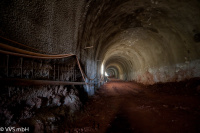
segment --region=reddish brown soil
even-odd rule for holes
[[[131,82],[109,82],[100,88],[96,95],[91,98],[85,107],[84,111],[78,115],[76,119],[69,130],[69,127],[66,132],[79,132],[112,133],[200,133],[200,96],[198,91],[199,85],[199,80],[197,81],[190,81],[178,83],[159,84],[150,86],[145,86],[141,85]]]

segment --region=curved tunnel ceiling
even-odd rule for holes
[[[136,80],[145,83],[150,83],[175,80],[181,80],[176,73],[182,71],[186,71],[189,62],[192,67],[197,61],[199,66],[200,52],[200,43],[197,41],[200,33],[200,3],[198,0],[186,1],[180,1],[182,2],[171,0],[165,1],[143,0],[127,0],[123,1],[119,0],[114,1],[104,0],[103,2],[97,1],[93,1],[87,15],[85,27],[86,27],[84,32],[88,34],[83,35],[83,40],[84,44],[93,45],[96,50],[94,51],[96,60],[101,60],[105,67],[115,66],[119,72],[119,79]],[[186,74],[183,78],[196,75],[191,75],[192,72]],[[196,64],[195,72],[198,67]]]
[[[109,76],[111,78],[119,78],[119,69],[114,66],[109,66],[106,70],[107,76]]]
[[[200,0],[109,0],[61,0],[57,1],[53,0],[48,1],[44,0],[27,1],[23,0],[12,0],[8,2],[7,0],[0,0],[0,35],[10,39],[35,48],[40,49],[45,53],[52,54],[76,54],[85,68],[87,75],[92,78],[98,77],[101,72],[101,66],[103,63],[105,70],[113,68],[120,79],[127,80],[135,80],[139,82],[150,84],[157,82],[179,81],[185,79],[195,77],[200,77],[200,14]]]

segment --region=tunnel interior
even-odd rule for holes
[[[163,82],[180,81],[191,77],[190,76],[198,77],[199,75],[198,71],[199,57],[199,42],[194,39],[199,29],[198,19],[199,13],[198,1],[190,2],[183,2],[177,7],[178,3],[174,2],[142,1],[144,2],[132,1],[114,1],[116,2],[100,3],[94,2],[92,6],[97,8],[91,8],[91,13],[87,16],[92,16],[97,14],[92,24],[89,23],[91,18],[86,19],[86,34],[85,35],[88,41],[96,47],[96,53],[95,57],[99,60],[101,60],[105,69],[111,66],[116,66],[119,75],[118,78],[124,80],[132,81],[133,80],[146,84],[151,84],[159,82]],[[87,20],[88,24],[93,28],[87,28]],[[180,77],[180,73],[185,73]],[[87,35],[93,35],[88,38]]]
[[[199,76],[198,68],[199,66],[199,36],[200,32],[199,23],[199,0],[185,1],[163,1],[145,0],[141,1],[133,0],[120,1],[122,0],[111,1],[107,0],[103,1],[84,1],[80,2],[76,1],[51,1],[47,2],[43,1],[31,1],[27,2],[23,1],[18,2],[14,0],[10,2],[4,1],[1,2],[1,27],[0,32],[2,36],[40,50],[44,53],[49,54],[74,54],[79,57],[85,69],[87,75],[92,78],[96,77],[101,78],[101,69],[102,63],[104,68],[111,66],[118,68],[118,78],[129,81],[133,80],[145,84],[151,84],[161,82],[179,81],[190,78]],[[184,73],[181,77],[179,73]]]
[[[190,96],[189,87],[192,93],[196,88],[194,98],[199,95],[199,90],[198,83],[200,75],[200,0],[124,0],[62,0],[32,0],[28,1],[24,0],[0,0],[0,81],[2,88],[2,93],[0,99],[0,126],[20,126],[27,123],[34,125],[34,133],[40,130],[49,132],[53,129],[52,125],[58,126],[60,122],[70,123],[78,110],[84,110],[89,96],[96,96],[95,92],[107,87],[110,88],[111,93],[113,88],[117,93],[117,87],[124,88],[119,84],[109,85],[109,79],[114,79],[126,83],[136,83],[146,87],[152,88],[157,92],[160,86],[165,93],[165,86],[172,88],[171,84],[177,83],[177,87],[169,92],[174,93],[179,88],[183,88],[180,94],[188,92]],[[133,89],[141,88],[136,85],[132,85]],[[139,90],[135,90],[133,96],[141,93],[134,94]],[[45,125],[46,120],[51,124]],[[116,115],[121,117],[120,112]],[[12,110],[19,107],[17,111]],[[47,117],[44,112],[48,112]],[[117,120],[117,124],[121,119]]]

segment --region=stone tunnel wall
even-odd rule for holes
[[[38,84],[34,84],[34,81],[42,82],[47,81],[51,82],[52,81],[76,82],[81,81],[82,77],[75,58],[71,57],[59,59],[38,59],[26,58],[8,55],[0,54],[0,58],[1,62],[0,67],[0,82],[1,86],[0,103],[0,126],[15,126],[20,123],[27,119],[34,120],[34,122],[32,126],[36,126],[38,120],[41,122],[42,126],[46,126],[46,122],[53,117],[56,120],[50,121],[56,123],[59,115],[63,115],[69,118],[75,111],[79,110],[82,106],[83,101],[82,97],[88,97],[82,86],[62,85],[47,85],[49,84],[42,85]],[[40,118],[40,112],[37,110],[52,110],[59,107],[61,111],[55,114],[55,112],[47,111],[52,113],[43,114],[44,118]],[[20,82],[12,82],[6,81],[9,79],[25,79]],[[63,111],[64,111],[64,114],[58,114]],[[27,83],[28,79],[32,82]]]
[[[50,1],[42,0],[27,1],[25,0],[12,0],[8,1],[6,0],[2,0],[0,3],[0,36],[4,37],[9,39],[31,47],[37,49],[36,53],[37,52],[48,54],[75,54],[79,59],[84,70],[90,78],[95,78],[96,74],[97,65],[93,58],[95,53],[83,49],[88,46],[88,42],[84,42],[80,39],[86,34],[84,27],[87,13],[91,0],[88,1],[84,0],[48,0]],[[13,45],[17,47],[24,48],[19,45]],[[87,92],[88,91],[86,87]]]
[[[15,86],[7,86],[1,87],[0,108],[0,121],[1,126],[12,126],[19,123],[24,120],[30,118],[35,117],[38,109],[42,109],[46,107],[50,108],[54,107],[65,106],[69,108],[68,112],[65,109],[66,113],[71,113],[72,113],[77,110],[79,110],[81,106],[81,102],[79,98],[79,94],[75,87],[67,86],[52,86],[48,85],[50,86],[39,86],[35,87],[33,86],[29,87]],[[52,116],[48,116],[46,117],[50,117]]]
[[[152,84],[160,82],[176,82],[192,78],[199,77],[200,77],[200,70],[199,72],[200,64],[200,60],[196,60],[196,61],[189,62],[173,65],[175,66],[168,66],[157,68],[152,69],[148,69],[148,70],[144,72],[140,72],[132,73],[135,81],[145,84]]]
[[[84,19],[84,11],[87,6],[87,2],[84,0],[51,0],[45,1],[47,0],[33,0],[29,1],[23,0],[1,0],[0,3],[0,36],[2,36],[18,42],[32,47],[38,49],[44,53],[53,54],[77,54],[79,57],[80,51],[78,44],[80,42],[78,41],[81,33],[82,22]]]

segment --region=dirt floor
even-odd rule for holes
[[[86,105],[81,113],[77,114],[76,118],[73,123],[68,124],[64,126],[67,127],[66,132],[71,133],[75,132],[90,133],[88,132],[97,133],[200,133],[200,92],[199,80],[194,80],[190,80],[183,82],[175,83],[159,84],[148,86],[141,85],[133,82],[126,82],[112,81],[108,82],[100,88],[94,96],[90,98]]]

